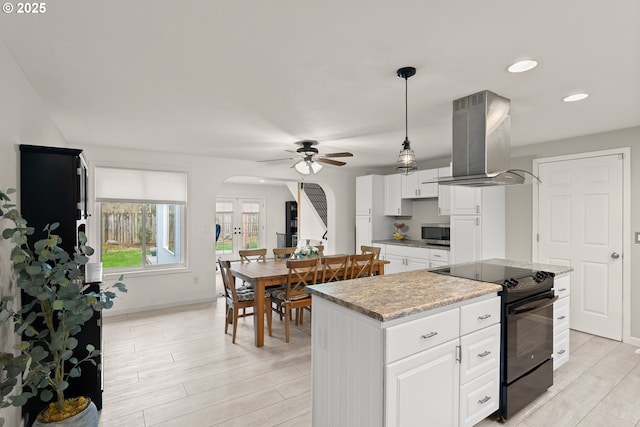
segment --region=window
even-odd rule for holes
[[[135,270],[173,266],[185,264],[185,249],[186,174],[178,172],[166,172],[98,167],[95,172],[96,192],[96,201],[100,203],[101,243],[101,258],[104,269]]]

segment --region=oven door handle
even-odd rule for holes
[[[513,315],[517,315],[535,310],[546,308],[552,305],[558,298],[558,296],[554,296],[552,297],[545,297],[544,299],[549,299],[551,300],[541,305],[538,305],[538,299],[534,302],[520,306],[517,308],[513,308],[509,310],[509,314]]]

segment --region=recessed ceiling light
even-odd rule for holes
[[[538,65],[538,62],[534,60],[523,60],[515,63],[509,66],[507,70],[512,73],[518,73],[528,71],[534,68]]]
[[[563,100],[565,102],[572,102],[579,101],[585,99],[590,95],[586,93],[577,93],[579,94],[575,94],[564,97]]]

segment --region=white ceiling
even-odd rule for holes
[[[67,0],[46,3],[47,11],[40,15],[0,14],[0,34],[70,145],[92,144],[255,160],[286,157],[295,140],[318,139],[320,152],[351,151],[356,157],[347,159],[348,167],[385,167],[394,163],[404,137],[404,80],[395,75],[398,67],[415,66],[418,74],[409,79],[409,136],[419,161],[447,156],[450,152],[452,100],[487,88],[512,100],[512,146],[516,146],[640,125],[640,2],[636,0],[540,0],[409,0],[235,1],[117,0],[103,1]],[[511,62],[529,57],[541,64],[529,73],[511,74],[505,70]],[[588,100],[564,104],[561,97],[578,92],[589,92]]]

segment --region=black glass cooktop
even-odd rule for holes
[[[538,271],[524,268],[504,266],[479,262],[481,263],[473,263],[449,266],[437,269],[431,270],[431,272],[487,282],[502,284],[507,279],[518,279],[533,275]]]

